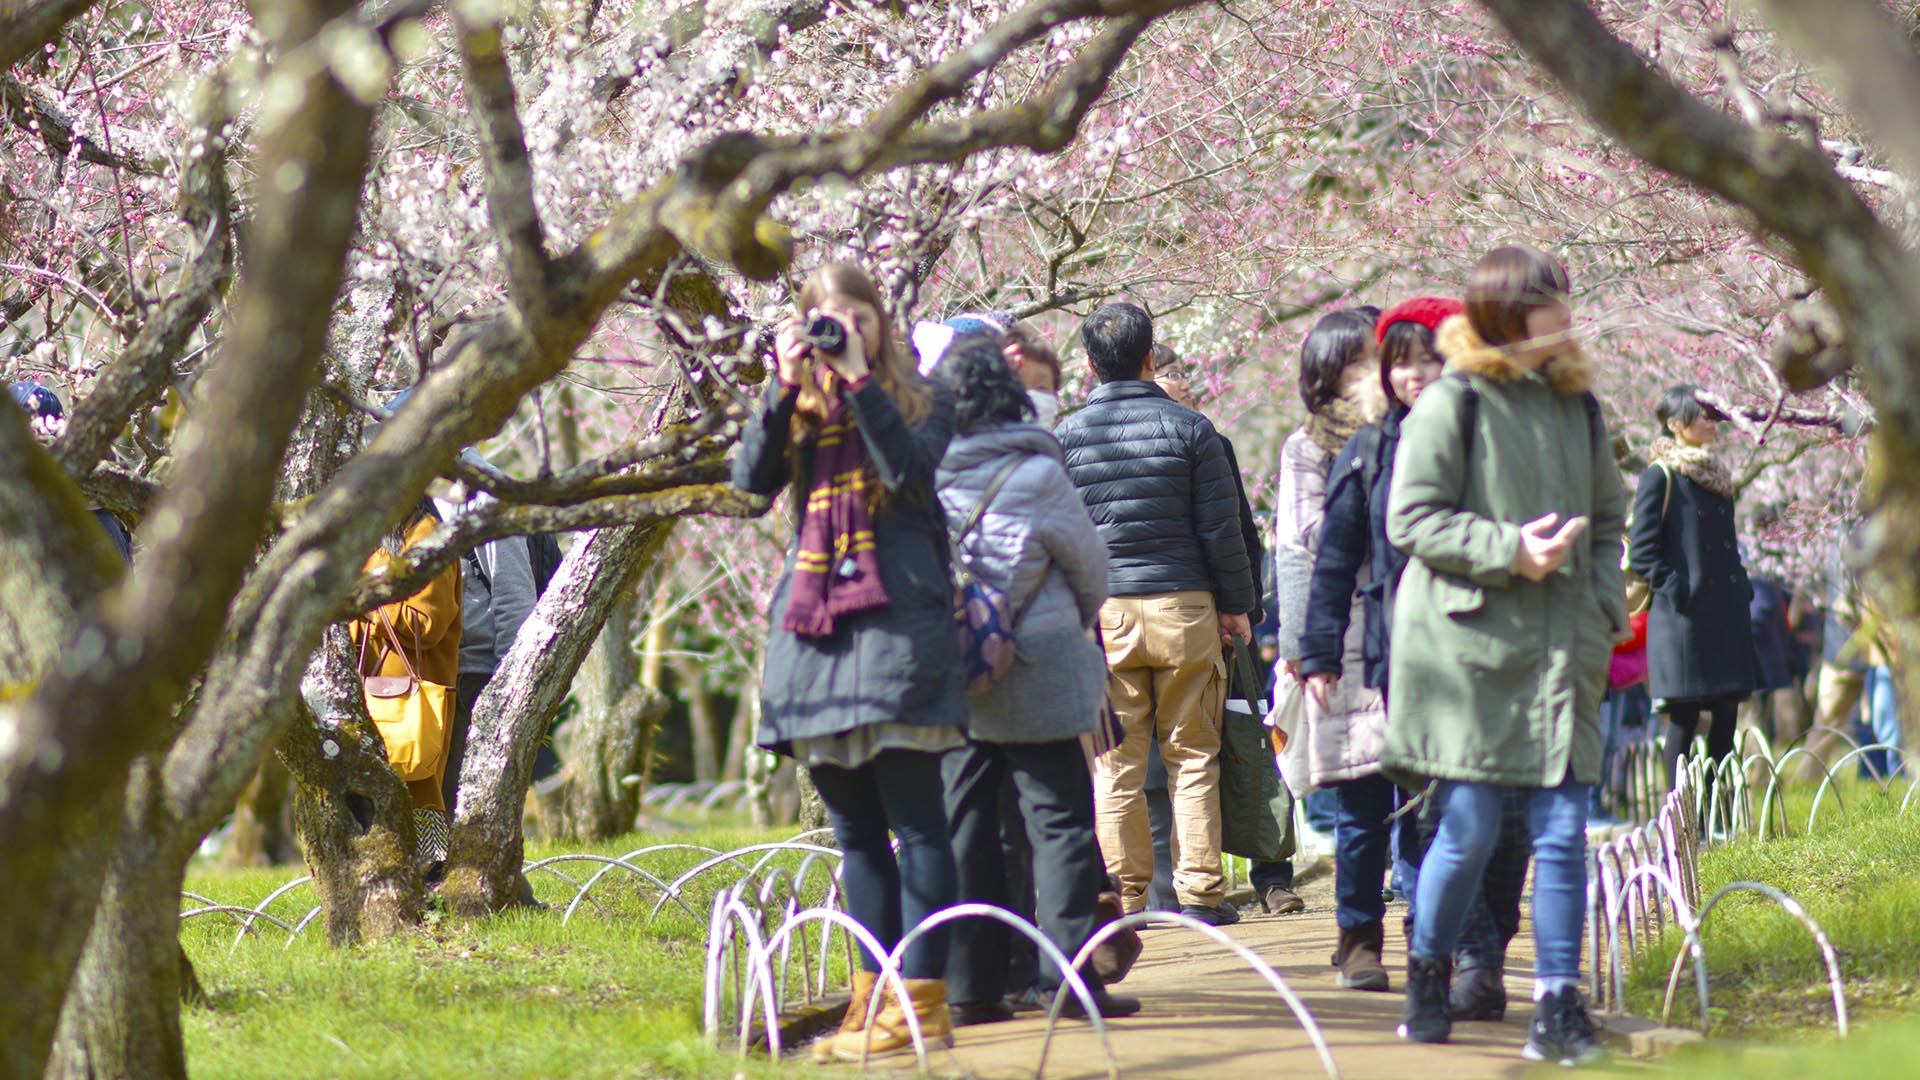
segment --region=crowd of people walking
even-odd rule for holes
[[[760,495],[791,490],[797,526],[771,611],[759,744],[809,765],[843,852],[845,907],[888,950],[932,911],[970,900],[1024,912],[1070,957],[1113,915],[1166,906],[1215,927],[1237,922],[1222,869],[1221,746],[1230,652],[1267,623],[1273,674],[1259,690],[1292,795],[1331,792],[1338,936],[1331,956],[1343,988],[1388,991],[1385,899],[1394,881],[1407,895],[1403,1038],[1443,1043],[1456,1021],[1501,1019],[1507,1006],[1503,969],[1531,864],[1536,986],[1526,1057],[1578,1065],[1601,1055],[1579,988],[1587,879],[1586,828],[1615,781],[1634,694],[1664,713],[1669,776],[1701,734],[1711,761],[1730,754],[1740,704],[1769,683],[1757,597],[1737,546],[1734,480],[1712,451],[1719,415],[1682,385],[1656,403],[1660,437],[1630,499],[1574,327],[1569,276],[1552,255],[1516,244],[1486,254],[1459,293],[1328,313],[1308,332],[1298,381],[1308,420],[1281,447],[1270,566],[1232,445],[1192,403],[1178,364],[1141,306],[1110,302],[1087,317],[1078,335],[1096,385],[1078,408],[1060,409],[1061,363],[1029,326],[993,313],[916,326],[909,356],[868,276],[843,263],[815,270],[776,335],[777,374],[735,460],[734,483]],[[1028,955],[1001,923],[969,918],[924,934],[904,955],[905,999],[875,984],[881,960],[864,948],[845,1023],[816,1054],[851,1059],[908,1049],[907,1012],[933,1043],[1061,994],[1063,972]],[[1301,910],[1287,861],[1254,863],[1257,896],[1275,914]],[[1102,1015],[1127,1016],[1141,1005],[1103,985],[1102,964],[1082,971]]]

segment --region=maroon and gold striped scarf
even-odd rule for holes
[[[809,491],[801,522],[792,583],[783,627],[805,637],[823,637],[833,634],[835,617],[885,607],[891,602],[881,578],[866,493],[867,475],[864,447],[848,404],[840,397],[828,414],[815,441]]]

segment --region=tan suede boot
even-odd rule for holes
[[[817,1039],[812,1045],[812,1056],[817,1063],[826,1063],[833,1060],[836,1041],[842,1037],[857,1036],[864,1031],[871,999],[876,987],[877,974],[856,968],[853,973],[848,1006],[842,1024],[835,1034]]]
[[[889,994],[871,1030],[839,1034],[834,1041],[834,1054],[844,1060],[859,1061],[864,1050],[869,1059],[912,1051],[912,1040],[902,1004]],[[931,1049],[951,1047],[954,1043],[944,981],[939,979],[908,979],[906,983],[909,1000],[927,1047]]]

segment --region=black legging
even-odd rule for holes
[[[842,882],[845,910],[889,949],[927,916],[956,902],[957,876],[944,805],[940,755],[907,750],[885,750],[855,770],[820,765],[810,770],[843,853]],[[938,979],[944,975],[949,946],[949,927],[941,926],[916,942],[906,953],[902,974],[911,979]],[[878,972],[879,962],[862,947],[863,969]],[[889,828],[899,838],[900,850],[897,862],[888,837]]]
[[[1733,751],[1740,694],[1713,698],[1673,700],[1666,703],[1667,720],[1666,743],[1664,750],[1665,774],[1671,783],[1677,784],[1680,762],[1690,749],[1703,711],[1710,712],[1711,723],[1707,733],[1708,753],[1714,770]],[[1711,788],[1714,775],[1709,771],[1707,787]]]

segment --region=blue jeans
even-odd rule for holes
[[[1884,744],[1897,747],[1902,745],[1900,722],[1895,684],[1886,665],[1869,668],[1865,677],[1865,725],[1872,744]],[[1860,772],[1861,777],[1876,776],[1883,779],[1896,775],[1900,770],[1903,760],[1899,754],[1884,750],[1871,750],[1861,755]]]
[[[1376,775],[1330,785],[1336,797],[1335,836],[1335,881],[1338,925],[1345,930],[1356,930],[1382,921],[1386,912],[1382,893],[1395,833],[1399,833],[1401,859],[1417,868],[1401,870],[1406,877],[1416,876],[1420,848],[1417,817],[1412,812],[1395,821],[1388,821],[1401,802],[1397,788],[1383,777]]]
[[[1326,835],[1334,833],[1338,817],[1337,796],[1331,788],[1320,788],[1308,794],[1303,801],[1305,809],[1305,817],[1309,826],[1317,832]]]
[[[891,950],[907,932],[933,913],[957,902],[958,878],[945,807],[940,755],[906,750],[884,750],[868,763],[853,769],[823,766],[810,770],[843,853],[842,882],[846,912]],[[948,958],[951,923],[921,937],[905,954],[902,973],[909,979],[942,979]],[[880,963],[862,947],[862,968],[877,972]],[[901,844],[897,861],[889,841],[889,828]]]
[[[1441,781],[1435,795],[1441,826],[1422,864],[1416,902],[1412,954],[1431,960],[1452,955],[1499,836],[1502,799],[1508,789],[1491,785]],[[1542,978],[1579,978],[1587,882],[1585,829],[1589,786],[1570,780],[1552,789],[1525,789],[1527,827],[1532,838],[1535,873],[1533,914],[1536,940],[1536,976]]]

